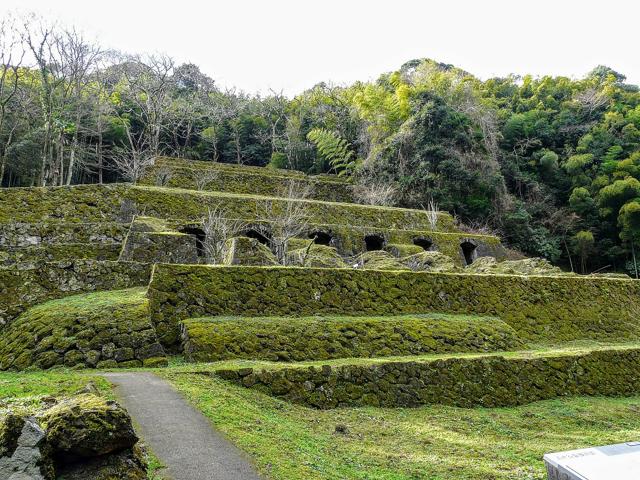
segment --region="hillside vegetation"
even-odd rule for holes
[[[290,99],[276,93],[260,97],[233,90],[223,91],[194,64],[176,65],[169,56],[118,56],[72,32],[44,25],[2,29],[3,45],[29,53],[20,62],[15,54],[0,66],[0,186],[58,185],[138,179],[157,154],[193,159],[298,170],[308,173],[336,173],[356,179],[359,201],[414,207],[436,204],[480,230],[498,230],[510,245],[531,255],[541,256],[582,273],[605,269],[637,274],[636,252],[640,236],[640,93],[637,86],[626,84],[624,75],[600,65],[583,78],[514,76],[482,80],[453,66],[426,59],[412,60],[373,81],[338,87],[322,82]],[[160,173],[156,179],[161,185],[171,180]]]

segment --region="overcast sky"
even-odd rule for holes
[[[323,80],[341,84],[373,79],[383,72],[396,69],[407,60],[424,57],[456,65],[482,78],[518,74],[583,76],[598,64],[604,64],[626,75],[630,83],[640,84],[640,64],[638,28],[640,4],[637,0],[576,1],[572,0],[437,0],[317,0],[312,2],[303,0],[109,0],[103,3],[84,0],[1,0],[0,13],[30,11],[78,28],[105,46],[133,53],[167,53],[178,61],[195,63],[222,87],[235,86],[249,92],[267,92],[271,89],[293,95]]]

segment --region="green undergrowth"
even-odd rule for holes
[[[327,411],[311,409],[288,403],[214,378],[165,370],[161,373],[229,438],[254,458],[261,472],[273,480],[313,480],[338,479],[383,480],[542,480],[546,478],[542,458],[543,453],[633,440],[640,436],[640,397],[619,399],[597,398],[575,398],[540,402],[515,408],[467,409],[435,405],[410,409],[344,408]]]
[[[272,317],[262,318],[216,317],[184,320],[182,329],[184,353],[189,359],[197,361],[212,361],[236,358],[276,360],[322,360],[347,357],[382,357],[394,355],[415,355],[427,353],[510,350],[523,346],[513,329],[497,318],[431,314],[381,317],[308,317],[304,318]]]

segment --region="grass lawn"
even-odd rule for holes
[[[546,452],[640,439],[640,397],[614,399],[585,397],[546,401],[515,408],[481,409],[466,409],[433,405],[412,409],[355,408],[319,411],[292,404],[200,374],[183,372],[184,365],[174,364],[171,368],[153,370],[166,378],[235,443],[253,457],[260,471],[273,480],[326,479],[399,480],[410,479],[433,480],[542,480],[546,478],[541,457]],[[0,373],[0,410],[12,406],[37,405],[41,396],[73,394],[92,380],[106,396],[112,396],[108,382],[93,371],[58,370],[47,372],[17,373]],[[151,455],[152,469],[149,478],[161,478],[161,464]],[[345,428],[347,433],[336,433],[336,425]]]
[[[259,469],[271,479],[345,479],[498,480],[542,480],[546,477],[541,457],[547,452],[640,439],[640,397],[615,399],[582,397],[540,402],[516,408],[468,409],[440,406],[429,406],[412,409],[355,408],[319,411],[287,403],[210,377],[167,370],[158,370],[180,391],[235,443],[255,459]],[[346,426],[348,433],[336,433],[336,425]]]

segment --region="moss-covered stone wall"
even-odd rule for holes
[[[86,292],[119,289],[146,285],[149,280],[151,265],[131,262],[80,260],[69,261],[33,264],[26,267],[15,267],[0,268],[0,326],[10,322],[30,306],[49,300]]]
[[[123,245],[119,243],[74,243],[72,244],[53,244],[41,246],[17,247],[10,247],[0,248],[0,266],[7,266],[19,264],[23,267],[27,264],[68,260],[83,259],[106,260],[118,260]]]
[[[326,176],[307,176],[299,172],[262,168],[254,168],[250,167],[199,161],[190,161],[178,159],[158,158],[154,166],[147,171],[139,184],[148,185],[162,185],[167,187],[187,189],[198,189],[196,179],[202,180],[204,176],[209,175],[210,181],[201,187],[206,191],[215,191],[242,194],[251,194],[275,197],[282,196],[283,192],[291,181],[310,189],[310,198],[326,201],[337,202],[353,202],[352,184],[338,177]]]
[[[33,366],[44,369],[56,366],[109,368],[166,365],[166,357],[149,320],[148,305],[144,288],[84,294],[46,302],[30,308],[3,330],[0,336],[0,370],[14,369],[21,370]]]
[[[377,357],[397,355],[416,355],[436,353],[505,351],[521,347],[522,343],[512,328],[496,318],[438,315],[378,317],[238,318],[215,317],[184,320],[182,326],[182,343],[185,356],[190,361],[208,362],[231,359],[255,359],[277,361],[320,360],[355,357]]]
[[[194,264],[200,261],[196,245],[196,238],[192,235],[175,232],[143,232],[131,231],[127,237],[122,249],[119,259],[122,261],[129,261],[147,263],[190,263]]]
[[[0,189],[0,224],[13,223],[28,223],[33,224],[45,222],[82,223],[113,222],[128,222],[131,218],[122,218],[129,215],[122,207],[123,194],[130,188],[125,184],[113,184],[109,185],[83,185],[56,187],[12,188]]]
[[[215,371],[217,376],[286,400],[317,408],[326,408],[362,406],[408,407],[434,403],[464,407],[500,407],[520,405],[536,401],[571,395],[598,395],[615,396],[634,395],[640,393],[640,377],[637,366],[640,359],[640,349],[634,348],[595,351],[571,355],[562,354],[539,357],[521,356],[508,357],[490,356],[475,358],[449,358],[422,362],[408,361],[334,366],[285,368],[258,371],[248,368]]]
[[[53,244],[85,244],[97,242],[102,243],[121,243],[126,235],[130,224],[110,222],[82,223],[54,222],[20,223],[0,223],[0,248],[13,247],[22,247],[39,246]]]
[[[259,207],[269,198],[252,195],[244,195],[216,192],[203,192],[147,186],[135,186],[126,191],[126,197],[137,205],[137,209],[145,215],[171,219],[181,219],[186,222],[200,222],[207,214],[209,208],[222,204],[229,218],[242,219],[251,222],[265,217]],[[426,212],[418,210],[315,201],[316,200],[290,200],[296,202],[304,202],[308,222],[316,224],[338,224],[352,226],[366,226],[376,228],[397,228],[425,230],[429,228],[428,216]],[[437,231],[454,231],[453,218],[446,213],[439,213]],[[270,199],[276,212],[284,206],[287,200],[279,199]]]
[[[210,208],[221,204],[229,217],[252,222],[264,217],[259,206],[269,197],[212,192],[205,192],[148,186],[132,186],[125,184],[110,185],[82,185],[67,187],[33,188],[16,188],[0,190],[0,203],[4,206],[0,212],[0,224],[13,223],[36,223],[62,221],[66,223],[130,222],[132,214],[136,213],[184,223],[200,223]],[[294,200],[305,203],[308,222],[315,224],[339,225],[388,229],[405,229],[426,230],[430,228],[426,212],[407,209],[358,205],[307,200]],[[439,213],[437,230],[443,232],[455,231],[452,217],[446,213]],[[285,205],[286,200],[271,198],[276,212]]]
[[[421,239],[432,242],[431,250],[436,250],[452,258],[460,266],[464,265],[464,256],[460,247],[461,243],[465,241],[470,241],[477,245],[477,256],[491,256],[501,260],[505,258],[506,252],[498,237],[489,235],[479,235],[460,232],[455,232],[453,227],[450,231],[435,231],[428,229],[414,230],[403,227],[397,228],[388,228],[382,227],[378,228],[335,224],[331,225],[325,224],[318,224],[309,226],[309,233],[320,231],[328,234],[333,238],[332,243],[343,255],[354,255],[365,251],[365,235],[377,235],[383,238],[386,245],[413,245],[414,240]]]
[[[324,314],[353,315],[394,315],[414,313],[459,313],[497,316],[506,322],[525,340],[561,342],[578,339],[634,339],[640,337],[640,282],[632,280],[580,277],[549,277],[402,272],[342,269],[312,269],[289,267],[231,267],[172,265],[156,265],[149,290],[152,319],[164,344],[176,347],[179,337],[178,320],[193,317],[228,315],[235,316],[304,316]]]

